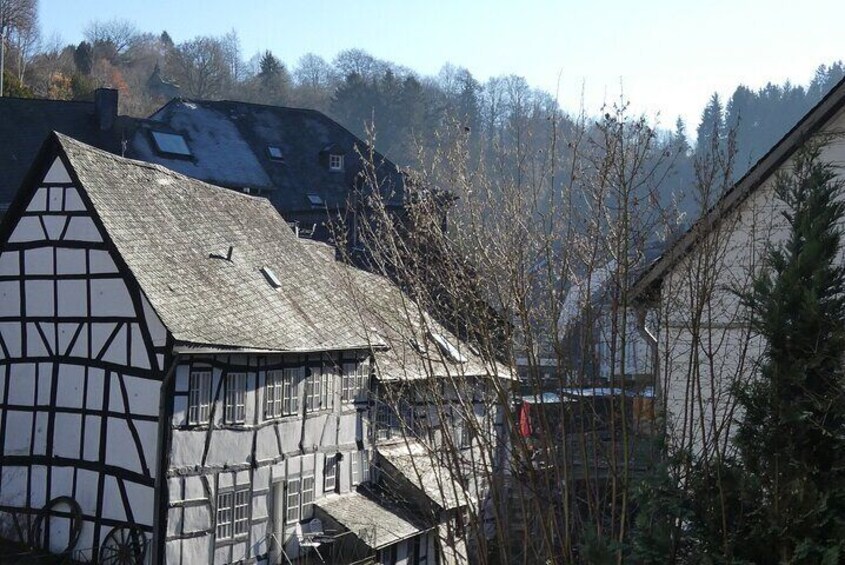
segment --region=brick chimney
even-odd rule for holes
[[[109,130],[114,126],[117,115],[118,107],[118,90],[106,88],[97,88],[94,93],[94,100],[95,118],[100,129],[104,131]]]

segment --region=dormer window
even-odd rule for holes
[[[340,154],[329,154],[329,170],[334,172],[343,171],[344,165],[344,156]]]
[[[192,154],[183,135],[153,130],[150,132],[158,152],[162,154],[184,157],[191,157]]]
[[[284,155],[280,147],[276,146],[268,146],[267,151],[270,158],[275,161],[281,162],[285,161]]]

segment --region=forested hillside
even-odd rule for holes
[[[514,75],[494,77],[481,83],[469,70],[447,62],[436,76],[425,76],[386,60],[380,60],[359,49],[342,50],[331,62],[310,53],[293,62],[282,61],[269,50],[249,57],[242,52],[236,31],[218,37],[204,36],[177,42],[165,31],[159,33],[141,32],[130,21],[92,21],[84,31],[85,40],[75,45],[39,37],[36,19],[9,27],[4,90],[5,96],[90,99],[96,87],[111,87],[120,90],[121,113],[145,117],[172,97],[243,100],[258,103],[313,108],[328,114],[360,137],[374,136],[379,150],[402,166],[427,167],[439,148],[461,136],[472,156],[489,171],[513,176],[520,182],[530,182],[533,173],[551,158],[564,159],[571,132],[592,127],[592,119],[561,108],[553,96],[528,84],[524,78]],[[671,157],[659,199],[664,206],[677,205],[686,224],[703,205],[684,193],[692,181],[695,155],[715,149],[734,152],[734,178],[740,176],[845,74],[842,62],[819,66],[808,85],[769,84],[757,91],[740,84],[726,103],[714,94],[692,136],[679,119],[673,130],[657,129],[655,140]]]

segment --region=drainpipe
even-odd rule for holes
[[[179,353],[175,353],[172,361],[162,381],[160,388],[158,439],[157,461],[154,494],[156,498],[154,507],[155,511],[153,519],[153,558],[150,563],[165,563],[165,547],[168,494],[167,492],[166,473],[169,463],[171,422],[172,416],[172,398],[168,393],[171,387],[176,368],[180,360]]]
[[[656,398],[659,392],[658,365],[658,342],[657,337],[646,327],[646,317],[647,313],[646,308],[642,305],[636,305],[635,310],[637,328],[640,334],[649,346],[652,357],[652,384],[654,392]]]
[[[662,412],[659,408],[662,404],[662,391],[660,386],[659,371],[659,365],[658,338],[646,327],[646,319],[647,311],[645,305],[639,303],[634,306],[638,331],[649,347],[651,351],[652,365],[652,373],[651,377],[653,392],[653,403],[654,417],[658,423],[663,416]],[[666,433],[665,429],[660,432]]]

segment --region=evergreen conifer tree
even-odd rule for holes
[[[776,177],[776,192],[785,207],[784,215],[789,225],[788,239],[768,252],[768,271],[760,275],[742,299],[749,312],[752,329],[766,341],[766,352],[760,367],[760,377],[738,387],[738,401],[744,412],[737,433],[738,462],[744,474],[745,508],[753,508],[745,518],[742,532],[738,532],[735,557],[756,562],[838,563],[845,559],[845,372],[843,366],[845,347],[845,271],[841,256],[841,226],[845,216],[845,204],[841,201],[843,182],[837,179],[833,168],[820,160],[821,147],[814,145],[801,150],[795,158],[793,172]]]

